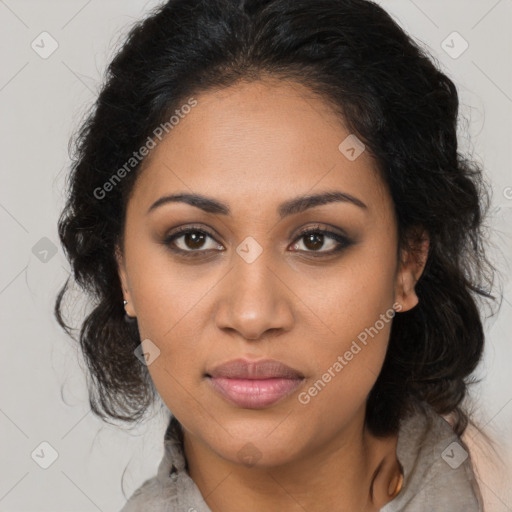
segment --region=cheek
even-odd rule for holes
[[[174,261],[168,249],[152,240],[146,240],[143,236],[132,252],[130,274],[133,278],[132,283],[132,294],[138,321],[141,337],[158,340],[169,345],[166,340],[173,337],[174,333],[184,327],[195,325],[197,315],[200,313],[205,294],[213,285],[211,277],[213,273],[208,274],[197,265],[191,265],[179,264]]]
[[[392,309],[381,309],[377,307],[375,316],[366,313],[361,317],[340,315],[340,320],[336,326],[338,335],[332,338],[329,343],[323,343],[315,348],[314,354],[316,374],[309,379],[306,386],[298,395],[298,401],[301,405],[303,414],[308,418],[323,417],[331,417],[333,425],[344,424],[365,402],[380,373],[385,357],[394,313]]]
[[[148,367],[149,374],[160,396],[169,409],[179,415],[189,414],[194,415],[201,414],[201,410],[195,410],[201,401],[201,391],[198,387],[204,370],[203,366],[202,351],[199,344],[198,328],[195,327],[195,318],[190,312],[182,319],[183,315],[178,315],[170,323],[162,322],[162,317],[155,311],[147,313],[144,321],[147,327],[140,330],[153,333],[150,338],[158,348],[160,354]],[[166,318],[170,317],[169,313]]]
[[[342,345],[357,337],[360,333],[374,325],[381,315],[389,312],[394,302],[395,274],[396,261],[391,248],[387,251],[373,250],[370,245],[353,251],[338,265],[329,272],[318,273],[319,280],[312,277],[304,279],[304,289],[300,292],[305,294],[315,312],[329,329],[329,346],[335,338]],[[384,336],[386,329],[381,326],[383,331]]]
[[[143,246],[139,244],[131,254],[130,266],[130,275],[132,279],[132,297],[135,307],[140,339],[150,341],[158,355],[148,367],[150,375],[162,399],[169,405],[179,397],[183,400],[190,401],[185,391],[195,385],[202,366],[202,360],[198,355],[201,351],[199,345],[207,314],[205,308],[208,302],[205,294],[213,285],[211,278],[201,277],[201,272],[194,272],[192,267],[177,266],[163,248],[157,246],[153,241],[153,245]]]
[[[335,404],[332,414],[344,416],[349,415],[363,402],[373,386],[380,372],[386,353],[392,323],[395,313],[392,307],[394,300],[395,259],[391,257],[378,256],[377,252],[367,252],[361,251],[346,259],[346,264],[330,277],[331,286],[322,285],[323,293],[317,293],[318,312],[329,329],[323,329],[328,333],[327,337],[317,338],[318,342],[314,349],[314,355],[316,372],[300,400],[311,414],[325,414]]]
[[[192,368],[197,373],[200,368],[201,358],[197,355],[200,354],[201,333],[204,329],[204,324],[207,314],[205,310],[206,304],[204,286],[191,286],[188,282],[186,287],[179,277],[173,277],[169,274],[153,281],[153,287],[148,280],[145,286],[139,289],[140,306],[137,311],[138,323],[141,339],[150,339],[160,349],[160,357],[154,367],[149,369],[151,374],[155,373],[155,380],[159,380],[163,371],[163,379],[167,373],[181,380],[190,379],[193,375]]]

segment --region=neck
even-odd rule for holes
[[[309,451],[305,451],[300,458],[283,465],[261,468],[256,465],[249,468],[221,457],[199,439],[186,430],[184,434],[184,450],[189,472],[212,512],[232,512],[243,510],[250,512],[265,510],[279,510],[283,512],[312,512],[329,509],[338,512],[360,511],[376,512],[392,499],[399,480],[400,470],[396,456],[397,436],[378,438],[370,434],[364,427],[364,414],[339,435],[322,445],[316,445]]]

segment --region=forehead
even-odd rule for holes
[[[300,84],[273,80],[238,84],[221,90],[204,92],[196,97],[197,105],[190,109],[151,152],[136,183],[132,201],[142,208],[149,208],[151,203],[166,193],[191,192],[213,196],[228,204],[238,203],[240,214],[243,207],[251,209],[264,207],[265,203],[274,204],[299,195],[334,189],[359,197],[373,208],[389,208],[389,197],[377,172],[375,162],[367,151],[362,151],[355,136],[346,129],[341,118],[327,103]],[[346,151],[355,146],[356,153]]]

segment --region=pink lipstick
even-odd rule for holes
[[[244,359],[236,359],[218,366],[207,372],[206,376],[215,391],[232,403],[239,407],[256,409],[269,406],[293,392],[302,384],[304,377],[300,372],[276,360],[261,360],[257,362]]]

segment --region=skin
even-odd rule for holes
[[[401,311],[409,310],[419,302],[413,288],[423,270],[424,260],[402,251],[399,262],[397,228],[392,200],[367,150],[352,162],[337,148],[350,132],[324,101],[299,84],[269,79],[200,94],[196,105],[148,156],[128,203],[124,243],[117,255],[128,315],[137,317],[141,340],[150,339],[161,352],[148,368],[160,396],[185,429],[185,453],[191,476],[213,512],[277,510],[287,511],[376,511],[388,502],[399,472],[396,454],[397,437],[375,438],[364,427],[365,403],[384,361],[391,325],[390,321],[308,404],[298,401],[299,393],[309,389],[350,347],[353,340],[397,303]],[[276,359],[302,372],[305,377],[300,389],[269,407],[255,410],[235,406],[213,391],[204,375],[207,369],[238,357]],[[365,203],[365,209],[350,202],[333,202],[279,219],[278,205],[295,197],[339,190]],[[229,205],[230,214],[208,213],[186,203],[170,202],[146,213],[158,198],[173,193],[198,193]],[[201,244],[181,235],[173,244],[186,251],[204,251],[195,259],[173,253],[163,241],[176,227],[192,225],[210,233]],[[353,243],[334,255],[321,256],[340,244],[327,236],[315,244],[299,234],[300,229],[318,226],[348,235]],[[254,237],[263,252],[250,264],[235,251],[246,237]],[[238,455],[250,442],[259,459],[245,464]],[[420,248],[426,256],[426,242]]]

